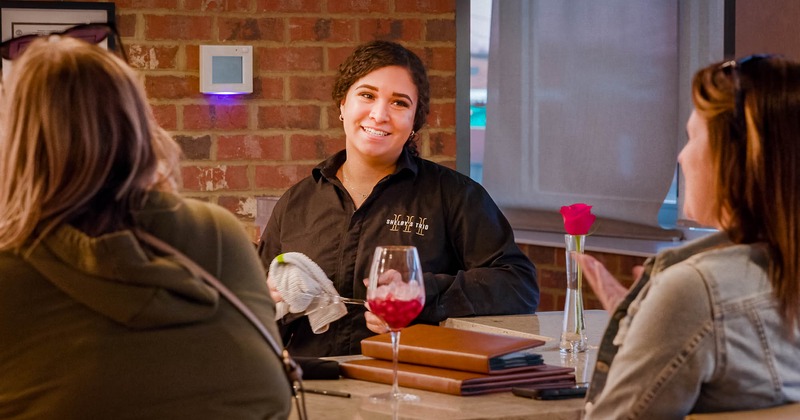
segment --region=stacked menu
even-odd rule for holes
[[[529,385],[543,388],[560,387],[575,383],[574,369],[545,365],[540,354],[535,353],[535,348],[545,343],[540,340],[419,324],[404,329],[401,334],[398,356],[398,382],[400,386],[458,395],[470,395],[511,390],[512,386]],[[381,334],[361,341],[362,354],[370,358],[340,363],[344,377],[392,384],[392,351],[390,334]]]

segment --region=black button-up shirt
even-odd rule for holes
[[[539,289],[534,266],[515,244],[512,229],[507,220],[482,186],[458,172],[409,154],[404,150],[399,159],[395,172],[381,180],[358,210],[335,174],[347,158],[343,150],[317,166],[310,176],[289,189],[279,200],[261,238],[259,253],[267,269],[274,257],[284,252],[301,252],[316,262],[328,276],[342,296],[365,299],[366,295],[364,280],[368,276],[374,250],[377,245],[412,245],[417,247],[425,280],[426,306],[414,322],[435,324],[449,317],[535,313],[539,300]],[[282,330],[285,343],[293,355],[318,357],[361,353],[360,340],[374,334],[365,327],[364,308],[348,305],[348,315],[331,324],[327,332],[317,335],[312,332],[306,317],[283,323]]]

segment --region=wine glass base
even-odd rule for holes
[[[412,403],[420,401],[420,397],[416,395],[400,392],[395,393],[391,392],[376,394],[368,396],[371,402],[407,402]]]

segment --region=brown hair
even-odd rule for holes
[[[781,57],[754,56],[735,61],[716,64],[700,70],[693,79],[693,100],[696,110],[708,123],[709,142],[715,171],[715,200],[716,214],[723,229],[734,243],[765,243],[770,255],[769,275],[783,317],[790,332],[800,321],[800,178],[800,64]]]
[[[332,91],[332,95],[337,107],[342,103],[350,87],[358,80],[375,70],[390,66],[397,66],[407,69],[417,89],[418,98],[413,127],[414,132],[418,132],[425,125],[430,107],[430,88],[426,70],[420,58],[410,50],[397,43],[377,40],[360,45],[354,51],[339,67],[339,71]],[[418,155],[417,147],[415,142],[416,136],[411,136],[405,145],[413,154]]]
[[[52,37],[36,40],[14,64],[5,100],[0,141],[0,212],[0,250],[20,251],[27,243],[31,248],[42,238],[62,223],[69,223],[93,236],[131,226],[130,210],[141,206],[147,190],[155,188],[173,191],[177,188],[179,149],[169,135],[157,125],[147,102],[143,87],[136,73],[122,60],[100,47],[67,37]]]

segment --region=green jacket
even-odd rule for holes
[[[121,231],[93,238],[65,224],[43,240],[30,256],[24,258],[4,251],[0,257],[0,418],[119,419],[217,418],[234,419],[286,418],[291,408],[289,386],[277,357],[254,328],[211,288],[168,257],[155,256],[151,250],[142,248],[131,231]],[[238,219],[220,207],[163,193],[151,193],[144,209],[133,214],[136,225],[177,248],[223,282],[255,312],[273,334],[277,334],[274,319],[274,304],[268,295],[263,268]]]

